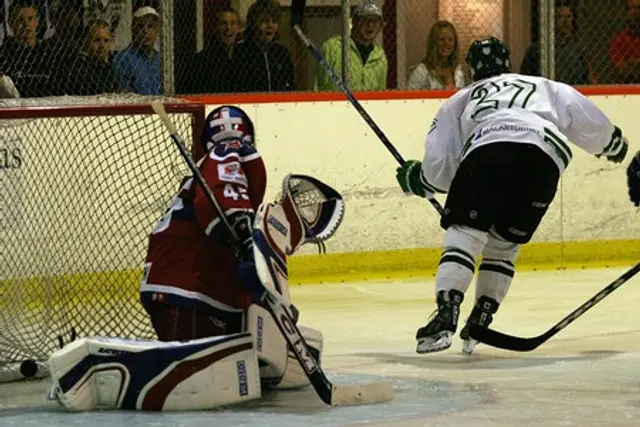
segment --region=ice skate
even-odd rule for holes
[[[416,335],[417,345],[416,352],[421,354],[435,352],[445,350],[451,346],[453,336],[457,328],[457,324],[460,306],[464,298],[464,294],[456,290],[451,290],[447,291],[439,291],[437,297],[437,303],[438,307],[431,316],[428,323],[417,331]]]
[[[492,315],[496,313],[499,304],[495,299],[484,296],[478,300],[464,326],[460,333],[460,336],[463,341],[463,352],[466,354],[472,354],[473,351],[478,342],[477,340],[473,339],[469,336],[469,324],[476,324],[487,328],[491,323],[493,319]]]

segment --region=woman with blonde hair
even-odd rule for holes
[[[463,68],[460,62],[459,43],[458,37],[455,28],[451,22],[442,20],[435,23],[431,28],[427,43],[427,51],[426,56],[420,64],[411,72],[407,86],[410,89],[447,89],[451,90],[461,88],[465,86],[465,77]]]

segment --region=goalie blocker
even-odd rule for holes
[[[51,355],[49,362],[53,384],[48,397],[72,412],[111,408],[138,410],[203,410],[261,398],[261,386],[277,389],[294,389],[309,386],[309,379],[266,309],[255,304],[250,306],[245,315],[246,332],[242,333],[182,342],[164,342],[95,337],[77,340]],[[340,225],[344,212],[344,202],[337,192],[314,178],[302,175],[289,175],[284,179],[282,196],[280,201],[261,205],[255,220],[253,236],[257,275],[265,288],[276,291],[297,319],[297,311],[290,301],[286,257],[293,254],[305,243],[320,243],[331,237]],[[298,325],[311,353],[306,356],[320,362],[323,338],[319,330]]]

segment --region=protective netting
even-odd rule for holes
[[[53,102],[58,107],[13,108],[0,104],[0,242],[0,373],[3,365],[28,359],[43,360],[63,342],[68,342],[75,336],[106,336],[152,338],[153,333],[146,315],[138,302],[138,289],[149,233],[188,170],[159,119],[153,114],[148,102],[122,104],[122,99],[83,99],[75,103],[88,104],[68,106],[72,100],[64,99]],[[192,145],[194,130],[202,126],[204,112],[202,106],[187,104],[167,104],[167,110],[188,145]]]
[[[298,23],[353,91],[455,89],[470,83],[463,56],[474,39],[492,35],[502,39],[510,46],[514,71],[551,77],[573,85],[639,83],[640,2],[623,0],[611,2],[603,9],[602,0],[217,0],[6,0],[0,4],[0,72],[10,76],[23,98],[57,95],[87,95],[128,92],[149,95],[279,92],[296,91],[335,91],[334,85],[308,53],[291,27]]]

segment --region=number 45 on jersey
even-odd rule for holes
[[[249,197],[247,193],[247,189],[243,186],[232,184],[225,184],[223,192],[224,197],[230,198],[236,201],[240,198],[244,200],[249,200]]]

